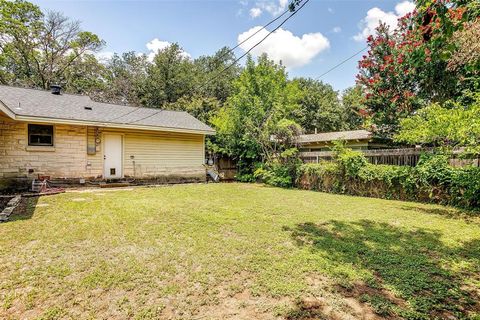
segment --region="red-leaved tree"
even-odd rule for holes
[[[358,84],[362,86],[365,96],[365,104],[367,108],[364,112],[369,118],[373,129],[381,136],[388,137],[397,131],[399,120],[410,115],[416,110],[431,102],[443,102],[450,99],[456,99],[463,94],[464,89],[471,89],[478,85],[478,70],[467,68],[453,70],[447,65],[457,49],[451,37],[455,32],[464,28],[466,24],[478,21],[478,6],[467,1],[433,0],[418,0],[416,4],[417,10],[400,18],[397,27],[392,31],[383,23],[377,29],[375,35],[369,36],[367,40],[369,50],[359,63],[359,73],[357,77]]]

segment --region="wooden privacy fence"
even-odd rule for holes
[[[371,164],[377,164],[394,165],[405,166],[416,166],[422,153],[430,153],[435,150],[432,148],[403,148],[399,149],[382,149],[360,150]],[[306,163],[317,163],[322,160],[331,160],[333,157],[333,152],[329,151],[319,151],[315,152],[300,152],[300,158]],[[479,159],[457,159],[456,155],[462,152],[462,149],[453,151],[454,156],[450,161],[451,165],[456,166],[463,166],[467,164],[472,164],[475,166],[479,166]]]
[[[237,165],[236,161],[226,156],[219,156],[215,157],[215,163],[217,167],[219,173],[222,180],[234,180],[235,176],[237,173]]]

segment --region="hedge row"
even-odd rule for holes
[[[456,168],[450,166],[448,162],[448,156],[442,155],[423,155],[416,167],[412,167],[370,164],[362,154],[348,149],[345,149],[338,153],[335,161],[316,164],[303,164],[298,168],[296,183],[298,188],[344,194],[391,199],[427,202],[458,206],[469,209],[480,209],[480,168],[476,167]]]

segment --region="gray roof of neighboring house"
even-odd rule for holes
[[[310,134],[300,135],[298,140],[300,144],[314,143],[319,142],[328,142],[338,140],[361,140],[370,139],[374,136],[371,132],[364,130],[355,130],[353,131],[348,131],[330,132],[314,134]]]
[[[162,128],[177,129],[192,131],[199,131],[205,133],[215,133],[212,128],[185,112],[164,110],[151,108],[135,107],[120,105],[95,102],[87,96],[67,94],[56,95],[48,91],[0,85],[0,101],[13,113],[17,116],[21,116],[91,122],[98,123],[99,126],[111,124],[127,128],[131,126],[141,126],[147,128],[158,129]],[[85,109],[87,106],[92,110]]]

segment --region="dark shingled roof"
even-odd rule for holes
[[[67,94],[56,95],[48,91],[7,86],[0,85],[0,101],[17,116],[37,117],[64,120],[98,122],[99,126],[111,124],[120,125],[126,128],[133,126],[140,126],[151,127],[158,130],[162,128],[177,129],[182,129],[192,131],[199,131],[205,133],[215,133],[212,128],[185,112],[173,111],[148,108],[143,108],[112,104],[95,102],[87,96]]]
[[[371,132],[364,130],[355,130],[353,131],[348,131],[330,132],[314,134],[310,134],[300,135],[298,140],[300,144],[314,143],[319,142],[328,142],[338,140],[361,140],[370,139],[374,136]]]

